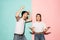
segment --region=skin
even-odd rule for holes
[[[17,21],[19,21],[19,20],[21,17],[19,16],[22,11],[24,8],[25,7],[21,7],[16,13],[16,17],[15,15]],[[32,21],[31,17],[30,19],[27,19],[28,15],[27,13],[24,13],[22,17],[25,21],[27,22],[31,22]]]
[[[37,14],[36,21],[39,22],[40,22],[41,17],[38,15]]]
[[[26,14],[25,12],[22,17],[25,21],[26,20],[28,16],[27,12]]]

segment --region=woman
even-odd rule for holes
[[[46,27],[46,25],[42,22],[41,15],[42,14],[36,14],[36,23],[35,21],[30,29],[33,31],[31,32],[35,34],[35,40],[45,40],[44,33],[48,32],[46,31],[51,27]]]

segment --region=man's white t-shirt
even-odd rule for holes
[[[46,27],[46,25],[42,22],[37,22],[37,21],[33,23],[32,27],[34,27],[34,31],[37,32],[43,32]]]
[[[15,33],[18,34],[23,34],[24,30],[24,26],[25,20],[23,18],[19,18],[21,19],[17,22],[16,21],[16,26]]]

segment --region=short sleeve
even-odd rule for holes
[[[18,16],[17,18],[15,15],[16,20],[19,21],[20,17]]]
[[[47,28],[45,23],[43,23],[44,30],[45,29]]]

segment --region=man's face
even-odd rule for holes
[[[24,15],[24,19],[27,19],[28,15],[28,13],[24,13],[23,17]]]
[[[38,20],[39,22],[41,18],[38,14],[36,17],[37,22]]]

